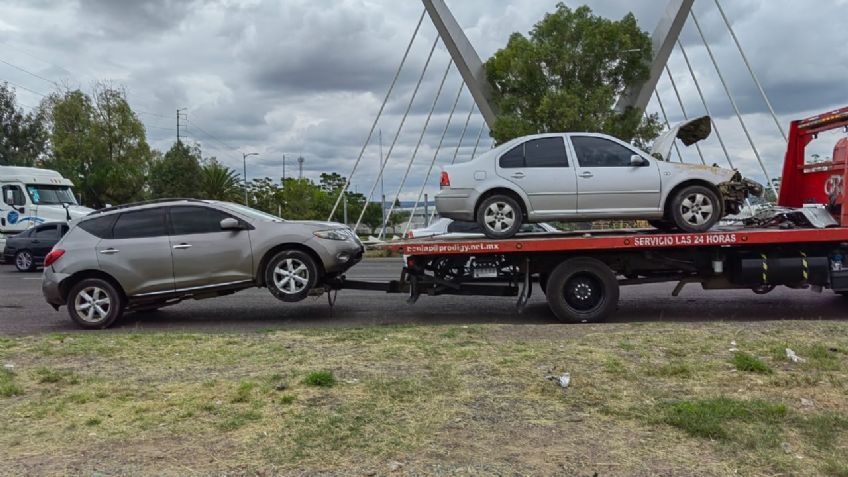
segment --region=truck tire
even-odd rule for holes
[[[671,202],[669,210],[670,219],[676,227],[685,232],[694,233],[705,232],[712,228],[722,217],[722,205],[716,193],[704,186],[696,185],[691,185],[681,189],[670,198]]]
[[[18,271],[23,272],[32,272],[36,270],[37,266],[34,258],[32,254],[29,250],[20,250],[15,255],[14,262],[16,267]]]
[[[487,198],[481,203],[476,212],[477,221],[488,238],[497,239],[505,239],[513,237],[521,227],[523,219],[523,212],[520,206],[515,199],[506,195],[498,194]]]
[[[265,282],[270,292],[278,299],[284,302],[299,302],[306,298],[317,282],[318,276],[317,266],[313,258],[308,254],[300,250],[285,250],[274,256],[269,262],[265,271]]]
[[[554,314],[560,321],[574,323],[591,323],[603,320],[616,310],[619,298],[619,285],[614,273],[604,262],[591,258],[573,258],[563,262],[554,269],[549,278],[546,289],[546,296],[549,306]]]
[[[125,305],[123,296],[110,281],[96,278],[82,280],[72,287],[68,295],[66,303],[70,317],[79,327],[86,329],[103,329],[108,327],[116,321],[123,313]]]

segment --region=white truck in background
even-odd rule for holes
[[[93,210],[79,205],[72,188],[72,182],[55,171],[28,167],[0,166],[0,189],[2,193],[2,201],[0,201],[0,258],[8,236],[17,234],[35,225],[47,222],[67,222],[86,215]]]

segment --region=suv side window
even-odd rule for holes
[[[39,227],[32,233],[32,237],[38,239],[57,239],[57,230],[56,225],[49,225],[47,226]]]
[[[118,216],[117,214],[112,214],[82,221],[79,225],[79,227],[94,236],[101,239],[107,239],[112,238],[113,227]]]
[[[635,152],[617,143],[601,137],[585,136],[572,136],[571,141],[576,152],[578,161],[581,167],[631,167],[631,158]]]
[[[170,207],[170,218],[172,233],[174,235],[182,235],[216,233],[222,232],[220,222],[226,218],[233,218],[230,215],[212,208],[207,207],[189,206]]]
[[[501,156],[499,160],[499,164],[501,168],[521,168],[525,167],[524,148],[524,144],[522,143],[512,149]]]
[[[23,192],[19,186],[12,185],[2,186],[2,201],[4,205],[8,191],[12,191],[14,199],[14,206],[22,206],[26,205],[26,201]]]
[[[165,209],[161,207],[122,213],[118,218],[114,226],[113,235],[113,239],[121,239],[140,238],[164,236],[168,236],[165,219]]]
[[[526,167],[567,167],[569,165],[562,137],[551,137],[532,140],[525,143],[525,150],[524,154]]]

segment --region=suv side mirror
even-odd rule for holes
[[[5,204],[11,206],[15,206],[15,202],[14,191],[10,189],[7,189],[5,195],[4,200]]]
[[[632,167],[641,167],[646,166],[648,165],[648,161],[640,155],[635,155],[635,154],[631,156],[631,160],[630,162]]]
[[[242,230],[242,227],[239,221],[233,218],[226,218],[220,221],[220,226],[222,230],[228,230],[233,231]]]

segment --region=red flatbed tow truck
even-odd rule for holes
[[[790,208],[814,207],[807,210],[829,214],[836,221],[830,228],[815,228],[811,222],[803,224],[805,214],[796,211],[799,221],[788,220],[779,225],[775,222],[750,228],[744,226],[720,227],[705,233],[660,233],[655,230],[616,230],[521,236],[506,240],[480,239],[431,239],[400,241],[383,246],[408,256],[401,279],[390,284],[344,281],[337,288],[409,292],[411,304],[424,295],[467,295],[516,296],[519,312],[528,301],[535,284],[539,285],[555,315],[565,322],[592,322],[604,319],[617,309],[620,286],[665,282],[678,282],[674,295],[686,284],[699,284],[705,289],[750,289],[757,293],[767,293],[776,287],[809,288],[820,292],[827,288],[848,296],[848,195],[844,186],[848,181],[848,138],[841,139],[836,145],[832,163],[805,164],[805,147],[822,131],[848,127],[848,107],[792,123],[778,206]]]

